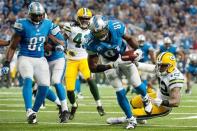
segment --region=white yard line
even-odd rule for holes
[[[170,115],[197,115],[197,113],[187,112],[185,113],[170,113]],[[96,111],[77,111],[77,113],[82,114],[98,114],[98,112]],[[0,112],[25,112],[25,110],[0,110]],[[45,113],[50,113],[48,112],[53,113],[57,113],[57,111],[55,111],[49,110],[51,111],[47,110],[42,110],[41,108],[40,112]],[[115,112],[107,112],[107,114],[123,114],[123,112],[117,112],[119,111]]]
[[[72,122],[62,124],[54,122],[39,122],[39,124],[46,125],[76,125],[91,126],[114,126],[112,125],[101,123],[89,123],[88,121],[88,123]],[[140,124],[137,126],[141,127],[139,126],[146,127],[159,127],[174,128],[172,127],[177,128],[197,128],[197,126],[187,126],[171,125],[155,125],[157,124],[149,125],[150,124],[144,125],[140,125]],[[28,124],[25,122],[0,122],[0,124]]]

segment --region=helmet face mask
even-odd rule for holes
[[[38,2],[33,2],[29,5],[28,9],[28,13],[32,22],[35,24],[38,24],[44,19],[45,15],[45,11],[43,6]]]
[[[108,36],[109,31],[108,31],[107,27],[101,30],[94,31],[92,32],[95,38],[96,38],[102,41],[106,40],[106,39]]]
[[[78,17],[78,21],[80,25],[81,28],[87,29],[89,25],[90,18],[80,17]]]

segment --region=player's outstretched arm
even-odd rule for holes
[[[17,47],[20,42],[21,38],[21,36],[15,33],[14,33],[11,39],[9,48],[8,49],[6,53],[6,58],[5,58],[7,62],[11,62],[12,59],[14,55],[15,51]]]
[[[88,64],[91,72],[96,73],[105,71],[112,68],[112,66],[110,65],[104,65],[98,64],[99,58],[97,54],[93,54],[95,55],[88,55]]]
[[[182,88],[176,87],[172,89],[171,90],[169,102],[169,107],[178,107],[180,103],[181,94],[180,93],[180,89]]]
[[[137,50],[139,46],[138,43],[134,37],[126,33],[123,35],[123,39],[125,39],[129,45],[131,47],[135,50],[136,48]]]
[[[7,41],[0,39],[0,46],[8,46],[10,43],[10,41]]]

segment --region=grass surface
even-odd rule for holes
[[[51,131],[95,131],[99,130],[108,131],[114,131],[125,130],[124,128],[126,124],[116,125],[107,125],[105,121],[109,117],[122,116],[123,114],[118,105],[116,101],[115,93],[113,88],[99,88],[101,96],[101,99],[103,103],[105,110],[107,114],[101,118],[97,112],[95,102],[90,94],[89,89],[85,84],[82,87],[82,92],[85,97],[86,98],[78,100],[79,106],[74,120],[68,122],[70,123],[62,124],[58,123],[58,117],[56,107],[53,103],[47,100],[45,109],[41,109],[38,115],[38,119],[39,123],[35,125],[30,125],[26,122],[24,106],[21,92],[21,88],[12,88],[8,89],[4,88],[0,88],[0,131],[25,131],[29,130],[36,131],[34,130]],[[145,125],[139,125],[134,131],[167,131],[165,130],[172,131],[179,131],[177,130],[187,131],[191,130],[196,131],[197,129],[197,85],[193,85],[193,91],[191,95],[184,95],[184,89],[182,89],[182,97],[181,104],[179,108],[174,108],[172,112],[167,116],[148,120],[148,123]],[[128,98],[132,97],[128,94]]]

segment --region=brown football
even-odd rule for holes
[[[138,55],[135,55],[133,50],[130,50],[126,51],[122,54],[121,59],[124,61],[134,61],[137,56]]]

